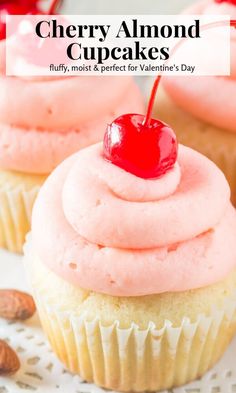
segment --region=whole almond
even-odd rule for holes
[[[1,340],[0,341],[0,376],[9,376],[15,373],[19,370],[20,366],[20,362],[18,357],[16,353],[5,341]]]
[[[25,320],[33,316],[36,310],[35,304],[32,296],[26,293],[17,290],[5,289],[0,289],[0,317],[9,320]]]

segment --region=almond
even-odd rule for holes
[[[36,310],[35,304],[32,296],[26,293],[17,290],[5,289],[0,289],[0,317],[9,320],[25,320],[33,316]]]
[[[0,341],[0,376],[9,376],[15,373],[19,370],[20,366],[20,362],[18,357],[16,353],[5,341],[1,340]]]

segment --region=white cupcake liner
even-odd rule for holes
[[[170,321],[166,321],[162,329],[157,329],[151,321],[146,329],[142,330],[134,323],[127,329],[119,328],[119,320],[108,326],[104,326],[98,318],[92,321],[88,320],[85,314],[78,316],[71,312],[65,312],[48,305],[40,293],[36,289],[35,297],[42,324],[54,350],[69,370],[78,374],[86,380],[109,389],[125,391],[151,391],[170,388],[184,384],[201,376],[221,357],[236,330],[236,296],[226,301],[223,310],[213,310],[210,316],[199,315],[197,321],[192,323],[186,316],[179,327],[174,327]]]
[[[42,270],[39,275],[34,263],[41,263],[35,256],[32,249],[30,235],[28,235],[25,247],[25,260],[26,270],[32,283],[35,299],[42,324],[53,349],[59,358],[71,372],[79,374],[83,379],[108,389],[133,392],[162,390],[185,384],[201,376],[214,365],[224,352],[236,331],[236,290],[224,300],[220,308],[213,305],[209,315],[200,314],[193,323],[186,315],[179,326],[174,326],[171,321],[166,320],[161,328],[157,328],[151,320],[146,329],[141,329],[137,324],[132,323],[129,328],[122,328],[118,319],[110,325],[105,325],[99,317],[92,320],[86,312],[80,314],[76,312],[73,304],[73,310],[63,310],[61,305],[57,304],[53,291],[44,286]]]
[[[9,251],[21,253],[27,232],[30,230],[31,218],[33,205],[41,186],[33,186],[29,190],[25,189],[24,184],[15,186],[7,183],[0,186],[0,247],[7,248]]]

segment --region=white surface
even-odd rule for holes
[[[77,14],[122,14],[120,15],[129,14],[173,14],[177,13],[185,7],[193,2],[192,0],[125,0],[63,0],[63,9],[65,13],[70,14],[76,13]],[[42,3],[48,3],[52,0],[42,0]]]
[[[11,378],[0,378],[0,393],[20,393],[24,392],[49,393],[106,393],[103,390],[98,388],[94,385],[85,383],[77,376],[73,376],[64,370],[64,368],[51,351],[42,331],[37,316],[36,316],[26,323],[8,323],[0,318],[0,339],[7,339],[12,347],[16,349],[21,361],[21,368],[17,374]],[[235,360],[236,346],[236,338],[222,360],[218,363],[214,369],[207,373],[203,379],[195,382],[185,387],[171,390],[170,393],[236,393],[236,364]],[[23,268],[22,258],[0,250],[0,287],[9,288],[28,289]]]
[[[85,14],[83,13],[94,14],[159,14],[165,13],[166,14],[176,13],[180,11],[183,7],[192,3],[192,0],[127,0],[64,0],[64,6],[66,10],[70,10],[79,14]]]
[[[24,271],[22,267],[22,257],[14,254],[12,254],[6,251],[0,250],[0,288],[11,288],[25,290],[27,286]]]

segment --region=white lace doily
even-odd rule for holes
[[[91,384],[88,384],[79,378],[68,373],[52,352],[41,329],[37,315],[34,318],[26,323],[9,323],[0,319],[0,338],[8,340],[10,344],[17,352],[21,361],[21,368],[16,375],[10,378],[0,378],[0,393],[20,393],[24,392],[28,393],[32,392],[41,393],[100,393],[107,392]],[[236,393],[236,338],[222,360],[216,366],[201,379],[192,383],[187,386],[169,391],[171,393]],[[24,274],[21,258],[2,251],[0,251],[0,287],[28,290]]]

